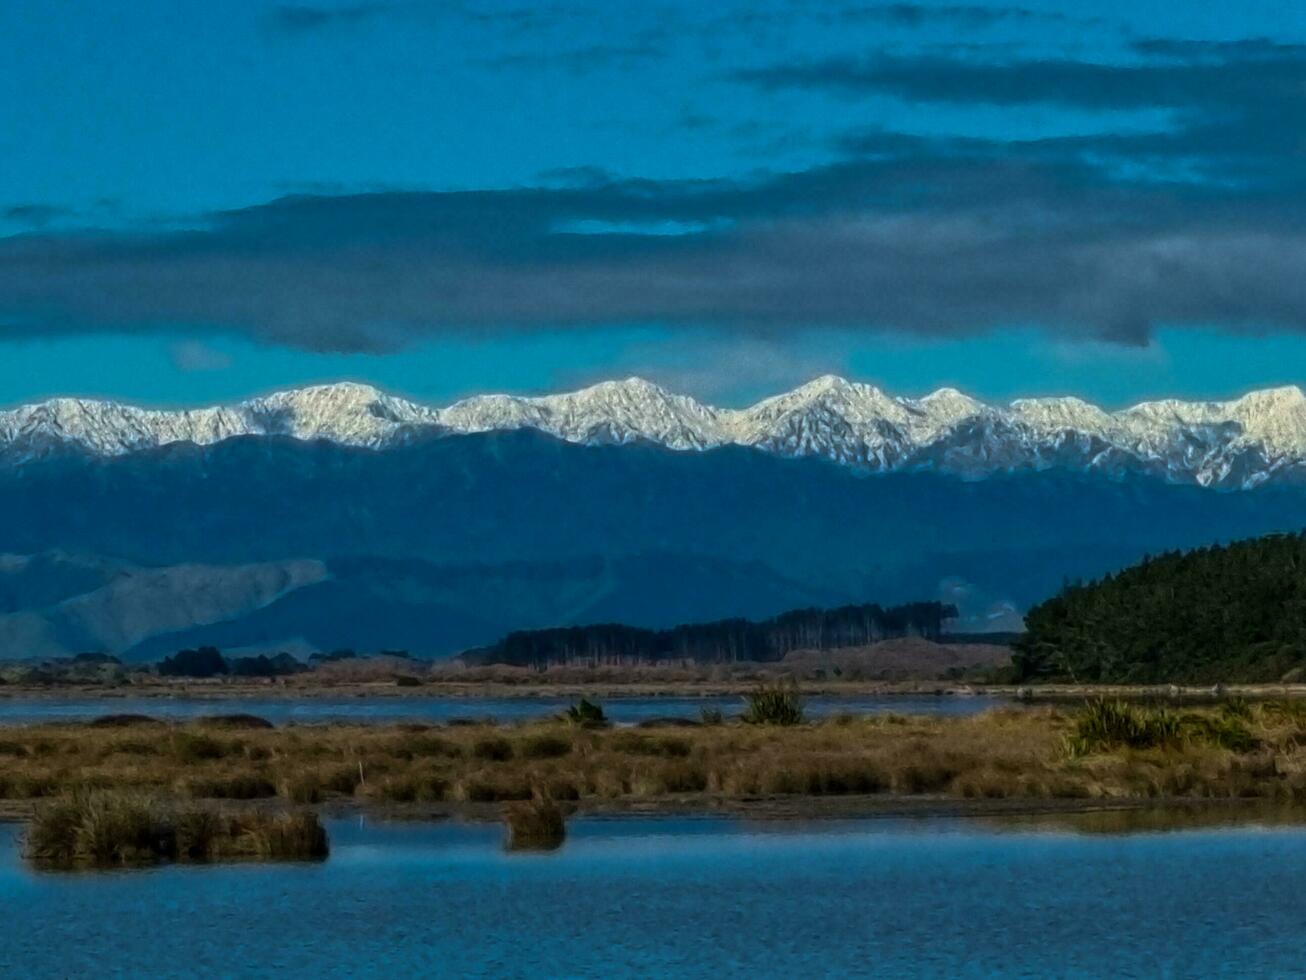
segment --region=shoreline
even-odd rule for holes
[[[328,683],[277,683],[269,681],[157,681],[124,685],[84,684],[0,685],[0,701],[69,699],[115,701],[138,699],[249,700],[388,699],[448,699],[474,701],[485,699],[604,698],[696,698],[743,697],[758,688],[760,680],[669,682],[476,682],[430,681],[411,686],[388,681]],[[1031,704],[1050,704],[1080,701],[1095,697],[1117,697],[1129,700],[1166,699],[1195,702],[1237,697],[1258,701],[1306,699],[1306,684],[1126,685],[1055,684],[1021,685],[925,681],[799,681],[793,687],[804,697],[966,698],[986,697]]]
[[[942,796],[862,794],[847,796],[778,796],[754,799],[737,799],[707,796],[635,801],[589,801],[566,806],[567,820],[708,819],[724,818],[757,823],[788,823],[893,820],[948,821],[1072,821],[1076,818],[1117,817],[1122,824],[1196,826],[1224,826],[1258,824],[1306,826],[1306,804],[1273,804],[1261,799],[1195,799],[1182,797],[1095,799],[961,799]],[[309,808],[325,820],[360,819],[386,824],[453,822],[474,825],[503,824],[505,803],[397,803],[381,801],[337,801],[298,807],[278,801],[209,800],[200,800],[222,810],[284,812]],[[45,801],[37,800],[0,800],[0,824],[25,824]]]

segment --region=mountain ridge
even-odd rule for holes
[[[70,449],[108,458],[182,442],[207,445],[240,436],[284,436],[382,451],[422,433],[451,436],[531,428],[567,442],[600,445],[646,441],[677,451],[701,451],[735,444],[786,458],[816,457],[863,472],[933,471],[978,480],[1003,472],[1067,468],[1114,475],[1137,474],[1220,489],[1249,489],[1269,483],[1306,483],[1306,394],[1297,386],[1263,389],[1229,401],[1150,400],[1112,413],[1076,397],[1022,398],[1003,405],[986,404],[949,387],[917,399],[892,396],[873,386],[827,375],[743,409],[716,408],[639,378],[603,382],[571,392],[532,397],[498,394],[472,396],[440,408],[390,395],[370,385],[348,382],[291,389],[229,405],[178,410],[148,409],[113,401],[60,398],[0,411],[0,459],[16,465]]]

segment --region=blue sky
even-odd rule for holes
[[[1071,391],[1115,406],[1151,396],[1224,397],[1263,385],[1306,382],[1304,130],[1306,103],[1306,9],[1275,3],[1211,3],[1176,14],[1173,3],[984,3],[754,2],[625,4],[466,2],[98,3],[0,4],[0,404],[75,393],[166,404],[232,399],[287,385],[349,377],[436,401],[480,390],[538,391],[637,373],[724,403],[740,403],[831,370],[913,394],[951,383],[988,399]]]

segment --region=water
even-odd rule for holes
[[[0,830],[0,971],[9,976],[341,976],[630,977],[1005,976],[1128,977],[1301,976],[1306,958],[1306,828],[1230,828],[1112,836],[1029,829],[999,829],[973,821],[880,821],[771,825],[717,819],[576,820],[564,849],[549,855],[505,855],[495,826],[331,824],[333,856],[320,866],[249,865],[70,875],[29,872],[16,857],[13,829]]]
[[[502,722],[554,716],[578,700],[573,697],[499,697],[381,696],[279,698],[161,697],[64,698],[63,697],[0,698],[0,725],[85,720],[111,713],[131,713],[171,719],[240,712],[254,713],[277,724],[345,721],[373,723],[402,721],[445,722],[453,718],[493,718]],[[840,712],[962,715],[976,713],[1010,701],[988,696],[855,696],[834,695],[807,698],[807,712],[817,718]],[[698,718],[704,708],[716,708],[728,716],[739,714],[743,699],[736,695],[704,697],[605,697],[599,699],[608,717],[619,724],[631,724],[654,717]]]

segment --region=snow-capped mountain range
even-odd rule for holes
[[[1112,413],[1073,397],[1021,399],[1003,406],[985,404],[947,387],[919,399],[893,397],[872,386],[828,375],[744,409],[718,409],[637,378],[605,382],[575,392],[538,397],[481,395],[441,408],[418,404],[357,383],[340,383],[286,391],[228,406],[173,411],[144,409],[111,401],[60,398],[0,412],[0,457],[13,465],[69,449],[110,457],[180,442],[206,444],[241,435],[278,435],[382,450],[422,432],[452,434],[533,428],[573,443],[610,444],[646,441],[684,452],[736,444],[787,457],[818,457],[866,472],[933,470],[972,479],[1009,471],[1058,467],[1112,474],[1139,473],[1210,487],[1248,489],[1269,483],[1306,483],[1306,394],[1298,387],[1269,388],[1228,402],[1154,401]]]

